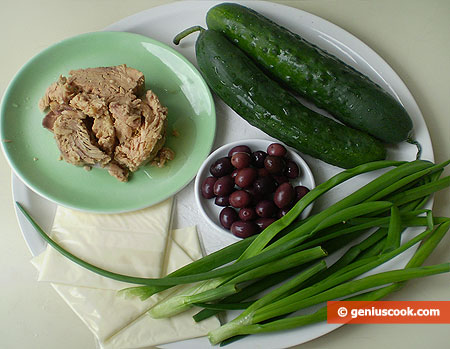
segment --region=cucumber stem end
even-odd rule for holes
[[[194,32],[199,31],[201,32],[205,30],[203,27],[199,26],[194,26],[184,30],[178,34],[174,37],[173,42],[176,45],[178,45],[183,38],[189,35]]]

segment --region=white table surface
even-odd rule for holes
[[[358,37],[383,57],[404,81],[416,100],[423,114],[432,138],[436,162],[450,159],[450,116],[449,109],[450,87],[450,43],[450,0],[379,0],[375,1],[353,0],[300,0],[277,2],[310,12],[334,23]],[[2,153],[0,162],[0,348],[41,348],[88,349],[95,348],[94,338],[85,326],[57,295],[50,285],[36,282],[37,273],[30,263],[30,254],[21,235],[16,219],[11,198],[11,171]],[[124,1],[120,0],[2,0],[0,7],[0,94],[2,95],[13,75],[31,57],[53,43],[68,37],[87,32],[99,30],[124,17],[171,1],[143,0]],[[300,346],[305,349],[320,348],[447,348],[450,340],[450,325],[387,325],[347,325],[327,335]],[[389,297],[389,300],[450,300],[450,278],[446,275],[412,281],[403,290]],[[450,260],[450,236],[447,236],[426,264],[442,263]],[[434,209],[437,215],[450,215],[450,191],[446,190],[436,194]]]

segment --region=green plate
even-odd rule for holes
[[[67,39],[48,48],[31,59],[16,75],[8,87],[2,100],[0,129],[3,150],[13,170],[24,183],[37,193],[58,204],[80,210],[107,213],[130,211],[150,206],[172,196],[188,184],[195,176],[199,168],[210,152],[214,140],[216,123],[214,103],[208,87],[195,67],[179,53],[166,45],[145,36],[122,32],[94,32]],[[147,89],[152,89],[168,109],[168,136],[166,145],[175,151],[176,157],[163,168],[146,165],[133,174],[127,183],[123,183],[108,174],[105,169],[97,168],[88,171],[59,160],[60,154],[51,132],[43,128],[41,124],[44,114],[38,109],[38,101],[44,94],[47,87],[61,75],[67,76],[70,70],[91,67],[125,64],[144,72]]]

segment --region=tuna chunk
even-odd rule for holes
[[[96,146],[85,123],[85,115],[78,111],[64,110],[54,123],[53,130],[56,142],[65,161],[77,166],[92,165],[99,164],[103,166],[111,161],[111,157],[106,154]]]
[[[135,132],[141,127],[142,117],[141,99],[136,98],[136,96],[130,93],[119,96],[109,104],[109,110],[114,121],[117,139],[118,139],[119,143],[123,143],[130,139]]]
[[[112,162],[108,164],[107,167],[109,174],[113,176],[119,180],[123,182],[126,182],[128,179],[129,171],[121,167],[115,163],[113,162]]]
[[[133,68],[128,67],[125,65],[118,65],[120,66],[91,68],[75,70],[70,71],[69,83],[75,86],[86,93],[95,95],[103,98],[108,102],[114,99],[117,95],[121,95],[131,91],[134,95],[138,95],[143,92],[145,80],[143,73]]]
[[[77,88],[74,86],[68,83],[66,78],[60,75],[60,78],[49,86],[43,98],[39,102],[39,108],[43,111],[50,107],[51,102],[55,102],[61,105],[67,104],[70,100],[77,92]]]
[[[112,67],[103,67],[72,70],[68,78],[62,76],[48,88],[38,105],[43,111],[50,108],[43,120],[43,126],[53,132],[57,143],[63,157],[67,162],[79,166],[99,165],[107,168],[110,174],[121,181],[128,181],[128,171],[134,172],[141,166],[154,159],[165,143],[167,116],[167,109],[162,106],[157,96],[150,89],[142,97],[145,83],[143,74],[139,71],[124,65]]]
[[[142,118],[142,123],[135,133],[125,139],[116,147],[115,154],[115,160],[120,164],[129,168],[132,172],[137,170],[143,164],[153,159],[165,143],[165,133],[167,118],[167,109],[161,105],[157,96],[149,89],[146,93],[145,99],[141,102],[140,106]]]

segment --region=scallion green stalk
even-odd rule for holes
[[[187,310],[191,308],[194,303],[211,301],[223,298],[237,292],[239,284],[259,278],[274,274],[278,272],[298,266],[319,258],[326,256],[326,252],[318,246],[314,248],[297,252],[280,259],[246,271],[244,270],[228,279],[214,279],[204,282],[199,285],[195,285],[187,290],[182,291],[182,293],[173,295],[167,298],[151,309],[149,313],[153,318],[160,318],[169,317]]]

